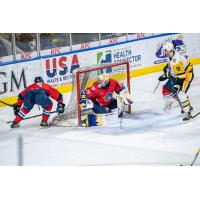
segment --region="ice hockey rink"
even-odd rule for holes
[[[65,165],[156,165],[169,166],[190,165],[200,145],[200,115],[189,121],[183,122],[178,103],[174,102],[172,109],[168,112],[163,111],[164,103],[161,92],[162,88],[162,82],[156,91],[153,95],[153,91],[158,82],[157,78],[162,72],[152,74],[133,78],[131,91],[134,98],[134,103],[132,109],[132,114],[126,114],[122,119],[122,123],[106,127],[77,128],[61,127],[52,126],[47,128],[40,128],[39,126],[41,119],[40,117],[22,121],[20,129],[11,129],[6,122],[14,119],[12,108],[6,107],[0,109],[0,165],[17,165],[17,139],[20,134],[23,139],[23,164],[31,166],[56,165],[56,166]],[[200,66],[194,66],[194,72],[195,76],[188,94],[190,98],[192,107],[194,106],[193,115],[200,111]],[[28,116],[41,113],[36,105]],[[200,157],[195,161],[195,166],[200,166]],[[52,114],[50,120],[56,115]]]

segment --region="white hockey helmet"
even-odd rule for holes
[[[100,74],[98,77],[98,87],[103,88],[101,87],[106,87],[109,83],[109,75],[107,74]]]
[[[163,47],[162,47],[164,52],[171,52],[169,51],[175,50],[174,47],[173,43],[172,42],[168,42],[168,40],[164,45],[163,43]]]

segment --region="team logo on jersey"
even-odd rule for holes
[[[107,101],[111,100],[111,99],[113,95],[112,93],[107,93],[107,96],[106,94],[105,98]]]

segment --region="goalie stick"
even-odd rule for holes
[[[120,129],[123,129],[123,124],[122,126],[123,122],[122,124],[123,120],[123,117],[125,109],[125,104],[122,100],[119,94],[115,93],[116,94],[116,98],[118,103],[117,102],[118,106],[118,110],[119,108],[121,111],[120,127]]]

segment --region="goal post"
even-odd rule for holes
[[[87,89],[85,88],[91,87],[94,82],[97,81],[98,75],[103,74],[101,73],[106,73],[110,76],[108,77],[114,79],[124,84],[130,93],[131,93],[130,84],[130,66],[129,62],[117,62],[119,63],[114,63],[98,66],[93,66],[85,68],[80,68],[74,72],[74,74],[72,82],[72,90],[70,99],[68,104],[66,107],[65,112],[61,115],[56,116],[52,121],[54,125],[63,126],[81,126],[82,117],[86,115],[88,111],[85,111],[81,110],[80,102],[81,92],[81,91]],[[126,111],[130,113],[131,111],[131,105],[127,106]]]

